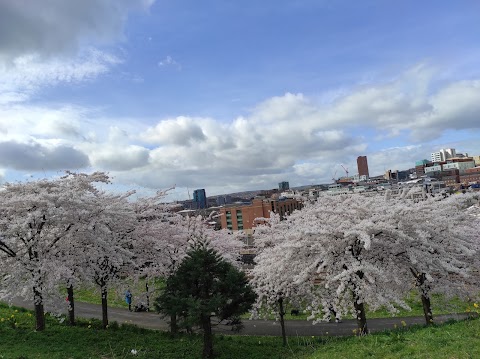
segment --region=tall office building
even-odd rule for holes
[[[280,191],[284,191],[289,190],[289,182],[285,181],[283,181],[278,184],[279,188]]]
[[[202,209],[207,208],[207,201],[205,189],[198,189],[193,191],[193,200],[196,204],[197,209]]]
[[[368,167],[367,156],[360,156],[357,158],[357,162],[358,172],[359,176],[366,176],[368,179],[369,175],[369,171]]]

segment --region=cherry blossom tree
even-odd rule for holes
[[[78,221],[78,214],[85,209],[85,198],[87,194],[94,194],[98,191],[94,186],[95,182],[108,182],[108,177],[102,173],[94,173],[90,175],[69,173],[64,177],[52,180],[44,180],[22,183],[6,184],[0,192],[0,257],[2,257],[2,284],[0,292],[0,297],[4,299],[20,296],[33,300],[35,307],[36,329],[41,330],[45,329],[44,310],[44,303],[45,297],[55,284],[51,275],[52,268],[57,268],[55,264],[61,259],[54,255],[62,242],[80,225]]]
[[[119,282],[122,277],[132,276],[134,255],[133,251],[134,245],[134,232],[137,224],[136,217],[131,204],[126,199],[134,192],[118,195],[99,192],[90,198],[91,202],[90,215],[82,231],[77,232],[77,237],[82,243],[81,253],[77,253],[81,258],[81,277],[100,288],[102,311],[102,323],[105,330],[108,326],[108,289]]]
[[[357,317],[358,334],[366,334],[368,330],[365,311],[365,303],[373,310],[382,306],[395,313],[398,307],[409,308],[403,300],[404,294],[415,285],[420,288],[425,296],[434,281],[438,291],[446,291],[454,275],[461,288],[465,282],[466,274],[471,267],[478,249],[478,224],[472,220],[472,216],[466,216],[462,208],[466,206],[457,198],[437,200],[433,199],[418,201],[403,198],[386,200],[380,196],[367,197],[359,195],[322,197],[315,203],[295,212],[284,221],[271,222],[269,231],[278,232],[270,239],[262,238],[263,232],[257,230],[256,242],[270,248],[258,257],[258,271],[263,270],[264,282],[282,289],[276,268],[289,268],[295,275],[294,283],[307,283],[315,277],[323,289],[313,293],[318,299],[311,303],[312,315],[318,316],[317,308],[320,303],[326,319],[332,304],[338,315],[353,314]],[[412,272],[415,276],[416,282],[409,281]],[[295,255],[288,254],[294,248]]]
[[[394,275],[395,271],[388,259],[388,242],[383,241],[377,236],[381,233],[383,224],[381,207],[384,202],[383,198],[377,197],[365,198],[357,196],[322,197],[315,203],[295,212],[286,219],[289,233],[288,246],[296,246],[298,255],[297,282],[311,281],[315,277],[320,284],[316,289],[316,300],[312,301],[310,306],[313,316],[319,316],[319,303],[324,315],[323,319],[329,318],[333,309],[338,317],[353,313],[357,319],[358,335],[368,334],[365,303],[374,309],[383,306],[395,313],[397,306],[408,307],[401,297],[403,292],[401,280]]]
[[[416,287],[419,291],[425,318],[427,324],[433,323],[431,293],[441,293],[447,298],[463,295],[469,297],[478,294],[479,277],[475,269],[480,266],[478,255],[480,248],[480,240],[478,234],[480,230],[480,219],[473,215],[478,207],[479,195],[462,194],[445,198],[441,196],[431,197],[421,201],[414,201],[402,199],[388,201],[389,219],[397,231],[394,235],[393,242],[395,247],[393,259],[397,262],[397,267],[412,276]]]
[[[291,236],[298,236],[296,232],[290,230],[291,220],[281,221],[279,214],[271,213],[270,218],[263,218],[262,222],[268,224],[256,228],[255,235],[255,242],[258,252],[255,260],[256,264],[251,273],[251,282],[257,294],[257,300],[252,311],[253,317],[269,317],[273,315],[280,321],[283,345],[287,346],[287,341],[284,317],[286,313],[285,306],[289,304],[296,308],[314,300],[315,296],[311,296],[315,291],[313,277],[304,278],[304,263],[297,263],[305,260],[299,252],[303,249],[298,247],[297,242]]]
[[[182,231],[182,226],[183,217],[174,212],[175,207],[165,202],[165,197],[168,191],[160,191],[154,196],[141,198],[132,203],[137,220],[135,232],[134,250],[135,254],[135,263],[134,280],[144,279],[145,283],[145,292],[146,306],[149,310],[150,304],[150,297],[156,292],[155,281],[159,278],[166,278],[176,269],[184,254],[184,244],[185,240]]]

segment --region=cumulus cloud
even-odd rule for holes
[[[67,168],[65,157],[76,159],[76,168],[90,164],[93,168],[110,171],[118,182],[154,188],[167,188],[174,184],[180,187],[208,187],[209,193],[224,193],[242,190],[275,187],[279,181],[288,180],[294,185],[329,182],[337,169],[337,177],[342,171],[338,164],[343,163],[354,175],[357,155],[368,155],[371,174],[380,174],[389,169],[406,169],[412,167],[415,161],[429,156],[431,152],[443,146],[445,134],[460,130],[478,131],[480,126],[477,116],[480,111],[480,86],[478,80],[461,81],[431,85],[432,76],[419,67],[388,82],[344,90],[330,101],[318,101],[306,95],[289,93],[264,100],[249,112],[225,122],[213,118],[186,116],[160,119],[152,123],[151,119],[105,118],[95,110],[72,106],[61,106],[57,108],[30,106],[20,103],[7,109],[0,107],[0,132],[2,139],[0,168],[12,169]],[[480,152],[478,141],[464,148],[458,145],[447,145],[469,152]],[[388,148],[392,139],[398,147]],[[35,167],[32,163],[44,163]]]
[[[153,128],[149,128],[146,133],[142,135],[145,140],[152,143],[163,144],[172,144],[180,146],[188,145],[188,144],[205,140],[205,136],[200,126],[197,125],[195,119],[184,117],[178,117],[174,119],[168,119],[160,122]]]
[[[137,145],[130,143],[134,140],[130,134],[133,131],[127,130],[127,126],[123,129],[115,125],[111,125],[102,132],[98,131],[98,136],[91,136],[89,141],[78,143],[78,147],[89,156],[90,161],[93,167],[100,170],[109,171],[128,171],[148,164],[149,156],[149,150],[142,146]],[[102,127],[102,121],[96,122],[96,127]],[[109,122],[104,122],[103,125],[109,125]]]
[[[104,45],[122,38],[123,27],[129,12],[135,9],[147,9],[154,2],[150,0],[87,0],[74,2],[58,0],[24,2],[15,0],[0,1],[0,79],[0,105],[4,105],[26,101],[41,88],[62,83],[73,83],[91,80],[108,71],[122,60],[117,56],[97,49],[98,45]]]
[[[90,158],[93,166],[97,168],[109,171],[125,171],[144,166],[148,163],[149,155],[149,151],[143,147],[132,145],[124,147],[111,146],[107,145],[100,146],[97,146],[98,150],[90,152]]]
[[[286,178],[295,179],[301,183],[315,183],[321,181],[329,181],[339,162],[349,166],[351,175],[356,172],[356,156],[368,154],[372,173],[381,174],[387,169],[405,169],[413,167],[415,160],[427,157],[442,144],[420,146],[416,143],[433,141],[449,131],[467,128],[476,131],[480,126],[477,115],[480,111],[479,81],[462,81],[432,86],[433,71],[423,66],[419,66],[388,82],[355,88],[336,97],[329,104],[324,101],[319,103],[304,95],[288,93],[268,99],[255,106],[248,115],[239,117],[228,123],[209,118],[183,117],[161,120],[142,134],[141,138],[158,146],[151,150],[148,168],[153,168],[173,181],[176,174],[182,178],[175,182],[206,183],[212,186],[244,184],[244,189],[268,177],[273,182]],[[379,150],[386,142],[387,137],[404,146]],[[145,172],[140,176],[146,185],[150,185],[157,180]]]
[[[17,170],[35,171],[46,170],[57,170],[78,169],[87,167],[89,163],[88,157],[83,153],[71,147],[63,145],[53,146],[46,146],[36,142],[23,143],[12,141],[0,142],[0,166]]]
[[[273,115],[269,121],[265,103],[260,105],[249,117],[238,117],[230,123],[224,123],[208,118],[195,118],[181,117],[163,120],[143,133],[141,137],[159,145],[150,151],[150,163],[148,168],[154,168],[153,173],[159,173],[173,180],[174,174],[178,176],[176,183],[205,181],[209,178],[210,183],[221,183],[225,186],[235,186],[241,183],[247,187],[249,182],[256,183],[261,179],[272,178],[277,176],[281,179],[286,173],[294,172],[294,166],[301,161],[321,161],[336,157],[353,149],[362,142],[340,129],[322,130],[320,122],[314,123],[309,116],[286,117],[276,123]],[[146,186],[156,181],[149,173],[141,173],[140,177]],[[286,94],[287,103],[293,98],[303,96]],[[281,97],[276,100],[275,111],[279,111]],[[124,175],[130,178],[130,173]]]
[[[33,138],[44,138],[70,140],[85,140],[87,129],[91,126],[85,118],[90,113],[86,109],[76,106],[60,106],[53,108],[42,106],[30,106],[22,104],[0,107],[0,131],[3,135],[3,140],[12,140],[25,142]]]
[[[122,38],[123,27],[129,11],[133,9],[147,9],[154,2],[150,0],[95,0],[69,1],[57,0],[24,2],[15,0],[2,0],[0,4],[0,60],[9,61],[21,56],[34,54],[44,57],[55,56],[59,54],[74,53],[84,44],[92,41],[98,44],[105,44]]]
[[[324,111],[324,123],[326,127],[337,126],[356,126],[369,127],[392,137],[399,136],[402,131],[407,131],[411,139],[418,142],[438,138],[446,131],[450,129],[480,129],[480,122],[478,116],[480,105],[480,84],[478,80],[452,82],[446,85],[437,87],[433,90],[429,90],[429,80],[432,76],[431,71],[420,66],[403,74],[396,79],[388,83],[360,88],[338,99]]]

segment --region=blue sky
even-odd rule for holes
[[[360,155],[368,155],[371,174],[380,174],[386,169],[405,169],[442,147],[455,147],[457,151],[480,155],[480,3],[476,1],[299,1],[87,0],[80,2],[23,2],[5,0],[0,3],[0,145],[0,181],[55,176],[63,170],[108,171],[119,188],[162,189],[177,185],[171,199],[187,198],[187,189],[205,188],[208,195],[275,187],[279,181],[288,180],[293,185],[328,182],[341,162],[355,174],[355,158]]]

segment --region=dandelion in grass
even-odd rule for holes
[[[402,320],[401,323],[404,328],[406,325],[407,325],[405,321]]]
[[[136,349],[132,349],[131,352],[132,355],[137,355],[138,351]]]

